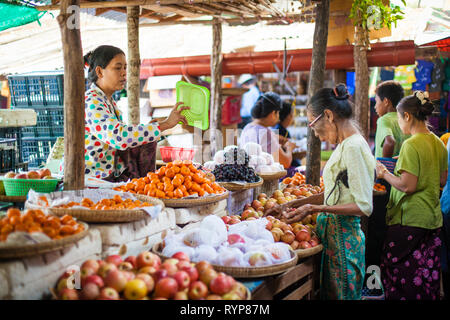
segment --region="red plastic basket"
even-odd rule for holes
[[[195,151],[193,148],[182,148],[165,146],[161,146],[160,149],[162,160],[164,162],[170,162],[176,160],[193,160]]]

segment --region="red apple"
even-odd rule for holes
[[[233,292],[229,292],[225,294],[222,297],[223,300],[241,300],[241,298],[237,293]]]
[[[129,271],[122,271],[122,272],[127,280],[127,281],[131,281],[131,280],[135,279],[136,275],[133,272]]]
[[[99,269],[100,265],[96,260],[92,260],[86,260],[81,266],[81,270],[83,270],[85,268],[90,268],[94,270],[94,273],[97,273]]]
[[[207,296],[206,299],[207,300],[222,300],[222,297],[218,295],[214,294],[211,294]]]
[[[229,224],[229,223],[231,219],[231,217],[229,216],[222,216],[221,218],[225,224]]]
[[[74,289],[64,288],[60,293],[60,299],[65,300],[79,300],[79,297],[77,291]]]
[[[211,269],[212,267],[210,263],[206,261],[201,261],[197,263],[195,267],[196,267],[196,268],[199,273],[199,274],[206,269]]]
[[[168,259],[167,259],[163,262],[166,263],[171,264],[176,266],[176,265],[181,261],[175,258],[170,258]]]
[[[231,290],[232,286],[229,280],[226,276],[227,275],[219,275],[210,281],[209,287],[210,289],[214,294],[223,295]]]
[[[237,234],[231,234],[229,235],[228,236],[228,241],[230,245],[237,243],[245,243],[245,241],[243,237]]]
[[[38,169],[39,178],[42,179],[45,177],[50,176],[51,176],[51,171],[47,168],[43,168],[39,170]]]
[[[118,265],[118,269],[122,271],[130,271],[134,269],[133,265],[131,264],[133,263],[127,262],[122,262]]]
[[[206,297],[208,293],[208,289],[207,285],[200,281],[196,281],[192,283],[191,283],[188,294],[189,298],[195,300],[199,300]]]
[[[161,259],[157,255],[147,251],[148,252],[143,252],[138,255],[137,258],[137,269],[144,268],[142,267],[148,266],[152,266],[156,267],[160,266],[161,262]]]
[[[109,255],[105,260],[106,263],[111,263],[115,265],[115,266],[119,266],[123,261],[120,255]]]
[[[119,300],[119,294],[115,289],[108,287],[104,287],[100,292],[100,294],[98,298],[100,300]]]
[[[58,293],[62,292],[62,290],[67,288],[69,287],[74,288],[75,284],[75,282],[73,278],[62,278],[58,281],[57,285],[56,290]]]
[[[319,242],[314,239],[311,239],[309,242],[312,248],[313,247],[318,246]]]
[[[104,287],[104,282],[102,278],[98,275],[94,274],[96,275],[92,275],[86,278],[84,284],[86,285],[90,283],[93,283],[97,285],[100,289]]]
[[[160,280],[169,276],[168,273],[169,272],[165,269],[159,269],[152,275],[153,277],[155,282],[159,282]]]
[[[94,282],[90,282],[86,284],[81,291],[80,295],[83,300],[95,300],[100,294],[100,288]]]
[[[194,266],[188,266],[180,268],[180,270],[187,272],[189,276],[191,283],[197,281],[199,277],[199,274],[197,270]]]
[[[312,247],[310,243],[306,241],[301,241],[299,245],[299,248],[304,249],[308,249]]]
[[[270,231],[272,229],[273,225],[272,221],[269,220],[266,225],[266,229]]]
[[[186,253],[182,252],[178,252],[176,253],[171,257],[177,259],[180,261],[188,261],[189,263],[190,259],[189,257]]]
[[[108,273],[105,279],[105,285],[114,289],[119,293],[123,291],[127,282],[127,278],[123,272],[118,270],[113,270]]]
[[[188,273],[184,271],[177,271],[173,277],[177,282],[179,290],[183,290],[189,287],[190,283],[190,279]]]
[[[292,232],[288,230],[281,236],[281,241],[287,244],[291,244],[296,238],[296,237],[293,232]]]
[[[191,263],[188,261],[182,260],[176,265],[179,271],[180,270],[181,270],[186,267],[191,267]]]
[[[153,279],[149,274],[145,273],[141,273],[137,275],[136,274],[136,279],[140,279],[144,281],[147,287],[147,291],[149,292],[153,291],[155,284],[154,280]]]
[[[29,171],[27,174],[27,178],[30,179],[41,179],[41,178],[38,172],[34,171]]]
[[[155,290],[155,297],[161,297],[169,299],[173,297],[176,293],[178,290],[178,285],[176,280],[172,278],[167,277],[162,279],[156,283]]]
[[[176,264],[170,263],[172,262],[167,262],[167,259],[165,262],[161,264],[160,268],[163,269],[167,270],[168,274],[168,276],[173,276],[178,270]]]
[[[115,264],[110,263],[106,263],[100,267],[98,273],[103,279],[105,279],[108,273],[115,270],[118,270]]]
[[[144,267],[140,269],[139,268],[139,273],[146,273],[152,276],[153,276],[153,275],[158,269],[156,267],[150,266],[146,266],[148,267]]]
[[[137,268],[137,257],[135,256],[129,256],[123,261],[131,263],[133,267],[133,268]]]
[[[296,240],[300,242],[304,241],[308,241],[312,239],[311,238],[310,234],[307,230],[301,229],[303,230],[298,231],[296,235]]]
[[[21,173],[22,174],[17,174],[15,177],[15,179],[28,179],[28,178],[27,174]]]
[[[85,282],[87,277],[92,276],[90,275],[95,275],[96,273],[94,269],[87,267],[83,268],[82,268],[80,272],[81,286],[82,284],[82,287]]]
[[[200,273],[199,277],[201,281],[205,283],[208,287],[209,286],[211,281],[218,276],[218,274],[214,269],[210,268],[211,269],[206,269],[201,272]]]
[[[246,299],[247,297],[247,288],[240,282],[234,282],[236,283],[232,286],[231,291],[232,292],[236,293],[241,299]]]

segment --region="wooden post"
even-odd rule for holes
[[[368,93],[369,91],[369,74],[367,58],[367,51],[366,40],[368,37],[367,32],[361,26],[357,25],[355,31],[354,59],[355,71],[355,92],[354,96],[355,100],[355,119],[359,125],[363,136],[367,139],[369,135],[369,124],[370,110]]]
[[[333,78],[335,85],[342,83],[346,84],[346,70],[336,69],[333,73]]]
[[[80,33],[78,22],[80,17],[79,11],[67,9],[71,6],[79,6],[81,0],[61,0],[60,5],[60,13],[57,19],[61,33],[64,64],[64,168],[64,190],[75,190],[84,188],[85,165],[84,152],[85,148],[84,129],[85,125],[84,120],[84,93],[85,91],[84,66]]]
[[[221,143],[221,138],[216,135],[221,131],[222,98],[221,87],[222,89],[222,63],[223,59],[221,51],[222,45],[222,25],[218,18],[214,16],[212,25],[213,37],[213,41],[211,63],[211,100],[210,107],[211,105],[210,114],[210,142],[211,154],[213,155],[218,151],[219,145],[219,140]]]
[[[325,72],[326,53],[328,33],[329,13],[330,0],[324,0],[317,4],[316,18],[313,44],[312,59],[309,80],[308,93],[310,99],[316,91],[323,87],[324,76]],[[306,180],[308,184],[319,185],[320,183],[321,151],[321,142],[315,135],[311,128],[308,127],[307,140]]]
[[[139,102],[140,94],[140,63],[139,40],[139,6],[135,6],[133,7],[127,7],[127,22],[128,44],[128,54],[127,77],[127,86],[128,108],[128,124],[135,125],[140,124],[140,106]]]

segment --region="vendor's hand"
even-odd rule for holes
[[[315,212],[319,211],[316,205],[308,204],[307,204],[298,208],[294,211],[287,213],[283,213],[282,216],[282,220],[287,223],[292,223],[297,222],[302,220],[307,216]]]
[[[163,131],[172,128],[178,124],[180,122],[181,122],[186,125],[187,125],[187,121],[185,117],[181,113],[181,111],[188,110],[191,108],[187,106],[183,106],[179,108],[180,105],[183,105],[183,102],[178,102],[173,108],[168,118],[167,119],[160,123],[160,127],[161,131]]]
[[[386,167],[379,161],[377,161],[376,166],[376,172],[377,178],[382,179],[384,179],[384,175],[387,171]]]

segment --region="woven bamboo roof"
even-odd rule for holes
[[[101,15],[110,11],[126,13],[126,6],[140,6],[140,18],[150,19],[156,24],[176,24],[187,20],[190,21],[207,17],[219,17],[225,19],[240,21],[244,24],[246,19],[257,19],[266,20],[289,19],[293,21],[310,20],[314,15],[314,7],[313,0],[292,0],[288,1],[284,0],[119,0],[115,1],[81,0],[80,3],[81,8],[95,8],[95,15]],[[53,0],[48,5],[49,0],[37,0],[35,1],[37,10],[58,10],[60,0]]]

